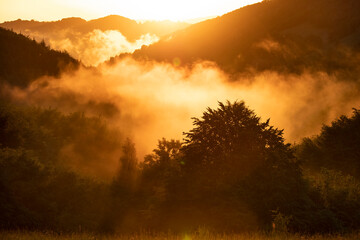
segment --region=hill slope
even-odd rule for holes
[[[61,52],[52,50],[43,42],[39,43],[24,36],[2,28],[0,28],[0,84],[6,83],[14,86],[25,87],[34,80],[44,75],[55,76],[59,76],[64,69],[76,69],[80,64],[78,61],[65,52]]]
[[[44,22],[21,20],[19,19],[15,21],[5,22],[0,24],[0,27],[11,29],[17,32],[27,33],[36,32],[46,35],[50,32],[54,32],[64,30],[73,30],[82,34],[90,32],[97,29],[102,31],[111,30],[118,30],[130,41],[134,41],[143,35],[148,33],[150,34],[154,34],[160,37],[169,34],[174,31],[188,27],[189,24],[182,22],[160,21],[151,21],[140,23],[124,17],[116,15],[111,15],[105,17],[88,21],[80,18],[65,18],[58,21],[48,22]]]
[[[357,67],[357,61],[353,61],[360,48],[360,16],[357,11],[360,7],[360,2],[355,0],[271,0],[244,7],[217,18],[195,24],[184,30],[178,32],[170,39],[166,39],[137,51],[133,55],[138,58],[154,59],[160,61],[171,61],[175,58],[179,58],[184,63],[191,63],[198,60],[209,60],[217,62],[226,72],[235,73],[254,72],[271,70],[281,72],[300,73],[306,70],[333,72],[343,69],[354,71]]]
[[[62,51],[66,51],[76,58],[82,61],[83,64],[89,66],[95,66],[113,57],[123,53],[131,53],[145,45],[149,45],[157,41],[163,36],[188,26],[190,24],[179,22],[164,21],[158,22],[147,22],[139,23],[133,20],[123,17],[115,15],[111,15],[106,17],[88,21],[78,18],[67,18],[59,21],[49,22],[26,21],[20,20],[2,23],[0,26],[29,36],[39,41],[44,40],[51,48]]]

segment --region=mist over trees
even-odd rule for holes
[[[353,113],[351,117],[341,116],[336,120],[332,122],[330,126],[324,125],[319,135],[313,138],[305,138],[302,144],[299,145],[297,151],[299,157],[303,160],[306,167],[317,171],[324,167],[333,170],[337,170],[355,177],[358,179],[360,178],[360,137],[359,133],[360,129],[360,111],[357,109],[353,109]]]
[[[183,65],[190,65],[197,61],[206,60],[216,62],[221,69],[235,76],[240,75],[250,76],[261,72],[272,71],[284,74],[301,74],[305,72],[323,72],[340,75],[342,80],[349,79],[357,79],[359,72],[358,64],[359,42],[359,29],[360,19],[357,11],[360,7],[358,0],[336,0],[332,1],[324,0],[268,0],[238,9],[219,17],[192,25],[185,29],[174,33],[170,40],[163,39],[156,43],[138,50],[133,54],[136,58],[172,62],[176,59],[180,60]]]
[[[68,161],[75,161],[76,157],[69,159],[61,153],[66,146],[74,146],[74,155],[80,155],[86,158],[86,166],[90,165],[89,151],[97,150],[96,154],[101,154],[100,148],[95,144],[108,144],[109,148],[114,144],[109,136],[105,136],[107,132],[99,119],[88,118],[79,113],[64,115],[56,110],[35,108],[26,106],[17,106],[13,104],[0,102],[0,120],[1,124],[0,135],[0,165],[1,190],[0,207],[2,212],[0,225],[2,229],[54,229],[66,231],[76,231],[80,225],[85,229],[93,229],[97,227],[98,217],[103,215],[108,189],[105,184],[98,180],[89,178],[77,168],[77,172],[72,171]],[[95,139],[99,142],[91,143],[91,139]]]
[[[305,139],[300,145],[294,146],[285,143],[282,131],[270,125],[269,120],[263,121],[242,102],[219,102],[218,109],[207,108],[201,118],[194,118],[193,128],[185,134],[184,142],[162,139],[155,150],[140,162],[136,155],[136,147],[129,138],[113,142],[112,131],[100,119],[90,118],[78,113],[65,115],[55,110],[21,106],[10,103],[2,103],[0,117],[1,127],[1,160],[0,184],[1,190],[0,206],[1,210],[0,227],[4,229],[38,229],[58,231],[74,231],[83,230],[97,232],[132,232],[144,229],[161,232],[170,230],[176,232],[193,231],[202,226],[217,232],[235,232],[263,230],[271,230],[274,223],[282,230],[305,233],[321,232],[325,233],[358,230],[360,216],[356,210],[360,205],[360,184],[357,173],[352,176],[346,168],[334,167],[334,162],[351,161],[356,164],[357,158],[339,157],[333,161],[327,157],[345,152],[343,147],[333,148],[331,144],[335,141],[341,142],[340,136],[349,132],[357,133],[358,111],[350,118],[342,116],[330,126],[325,126],[321,134],[313,139]],[[109,147],[120,149],[116,174],[111,181],[98,179],[66,164],[72,157],[62,158],[61,151],[69,142],[84,159],[83,164],[88,166],[91,156],[88,152],[95,148],[98,155],[93,157],[94,161],[101,161],[101,150],[98,145],[106,146],[102,150],[109,151]],[[350,154],[356,152],[355,141],[349,140],[346,145],[355,146],[346,153]],[[320,138],[322,143],[315,146],[321,150],[314,151],[311,142],[318,143]],[[311,158],[313,153],[320,157],[319,152],[324,153],[324,157]],[[97,140],[84,143],[87,139],[92,139],[93,133]],[[86,133],[79,144],[77,138]]]
[[[43,41],[54,49],[61,51],[66,51],[79,60],[86,66],[97,66],[110,58],[118,55],[122,53],[130,53],[144,45],[148,45],[155,42],[160,38],[165,37],[175,31],[189,26],[189,24],[184,22],[160,21],[150,21],[140,22],[116,15],[111,15],[101,18],[87,21],[83,19],[74,17],[61,19],[63,20],[49,22],[20,20],[5,22],[0,24],[1,27],[26,35],[38,41]]]
[[[109,120],[114,112],[119,113],[123,110],[112,104],[104,104],[110,109],[109,114],[91,114],[81,111],[61,111],[50,107],[44,108],[26,103],[26,99],[16,102],[1,90],[0,98],[0,230],[12,230],[27,229],[36,231],[114,233],[147,232],[190,232],[202,228],[219,233],[262,231],[268,232],[275,231],[305,234],[320,233],[345,233],[360,230],[360,111],[354,108],[352,116],[340,116],[329,125],[324,125],[319,134],[290,145],[284,138],[284,130],[271,125],[270,119],[262,119],[242,101],[218,102],[218,107],[205,109],[201,116],[194,116],[192,128],[183,134],[183,141],[161,138],[152,152],[141,158],[137,154],[137,146],[124,130]],[[174,38],[137,51],[134,57],[171,61],[176,57],[186,64],[200,59],[213,60],[229,73],[272,71],[287,74],[300,74],[304,71],[323,71],[337,76],[339,80],[358,80],[358,32],[358,2],[351,0],[341,1],[309,0],[272,0],[253,5],[175,33]],[[0,28],[0,87],[26,88],[35,80],[44,76],[59,77],[64,71],[77,69],[82,64],[66,53],[52,50],[43,42],[39,43],[22,35]],[[240,35],[249,37],[243,41],[238,41]],[[83,105],[98,103],[84,100]],[[144,133],[143,142],[148,141]],[[70,19],[82,23],[80,19]]]
[[[61,19],[62,20],[48,22],[38,21],[34,20],[30,21],[18,19],[19,20],[1,23],[0,26],[7,29],[12,29],[17,32],[21,32],[26,34],[39,33],[45,37],[51,34],[55,31],[72,31],[78,33],[85,34],[97,29],[102,31],[111,30],[116,30],[122,33],[128,40],[132,42],[138,39],[143,35],[148,34],[154,34],[159,37],[162,37],[170,34],[175,31],[185,28],[190,25],[184,22],[162,21],[150,21],[140,22],[124,17],[117,15],[111,15],[105,17],[87,21],[81,18],[74,17]]]
[[[33,81],[45,75],[50,76],[59,77],[61,73],[67,70],[76,70],[80,65],[80,63],[65,52],[61,52],[50,49],[43,41],[39,43],[26,37],[22,34],[18,34],[0,27],[0,83],[3,87],[5,83],[12,86],[26,87]]]

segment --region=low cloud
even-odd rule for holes
[[[57,50],[66,51],[73,57],[83,62],[87,66],[95,66],[108,60],[112,57],[114,57],[122,53],[131,53],[145,45],[149,45],[158,41],[159,39],[155,34],[146,34],[139,36],[141,37],[133,42],[128,41],[122,33],[116,30],[109,30],[103,31],[96,29],[86,34],[69,29],[53,32],[42,33],[28,30],[24,33],[36,39],[38,41],[44,40],[52,48]]]
[[[120,131],[124,137],[130,137],[135,143],[140,160],[156,146],[157,140],[163,137],[168,138],[182,139],[182,133],[188,131],[193,127],[191,117],[200,117],[207,107],[217,107],[217,101],[227,101],[244,100],[247,106],[261,116],[263,121],[271,117],[271,125],[285,130],[284,135],[288,142],[300,141],[304,137],[318,134],[323,124],[329,123],[341,114],[349,114],[353,107],[360,106],[359,84],[355,81],[341,81],[335,77],[322,72],[314,73],[305,73],[301,75],[283,75],[272,72],[260,73],[249,78],[243,78],[236,81],[230,81],[227,75],[217,68],[215,64],[208,62],[197,63],[190,68],[176,67],[170,64],[150,62],[139,62],[130,58],[125,58],[110,66],[102,65],[95,69],[81,69],[74,74],[65,74],[59,79],[45,77],[37,80],[25,90],[14,88],[8,88],[7,92],[16,101],[20,101],[44,107],[55,107],[64,112],[82,111],[89,115],[102,116],[109,124]]]

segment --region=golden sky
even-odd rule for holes
[[[119,15],[136,20],[163,20],[167,19],[177,21],[194,19],[220,15],[252,3],[259,2],[260,0],[166,0],[130,0],[126,1],[122,0],[0,0],[0,22],[9,21],[18,19],[29,20],[33,19],[41,21],[52,20],[58,20],[67,17],[80,17],[87,20],[102,17],[113,14]]]

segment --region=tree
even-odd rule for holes
[[[167,140],[164,138],[158,141],[157,149],[154,149],[152,154],[145,156],[144,161],[141,166],[142,171],[141,188],[143,202],[147,202],[143,206],[142,215],[142,219],[146,219],[148,224],[152,228],[161,229],[165,229],[169,228],[170,218],[174,211],[172,207],[177,205],[178,195],[177,193],[181,191],[181,187],[180,166],[181,153],[180,150],[182,145],[180,141],[176,140]]]
[[[114,231],[116,227],[125,231],[131,230],[131,228],[136,228],[135,217],[136,207],[138,204],[136,196],[137,176],[138,170],[138,166],[136,154],[135,144],[128,138],[123,145],[122,150],[122,155],[119,160],[119,169],[117,174],[111,184],[111,191],[112,197],[111,202],[109,205],[108,211],[104,218],[103,223],[101,227],[103,231]]]
[[[239,203],[241,202],[250,207],[265,226],[270,226],[272,218],[271,211],[277,210],[286,216],[294,215],[294,221],[298,220],[299,210],[307,207],[306,189],[299,166],[289,145],[284,143],[283,131],[269,125],[269,119],[262,123],[259,117],[251,110],[246,107],[244,101],[231,103],[229,101],[225,104],[220,103],[218,108],[214,110],[209,108],[203,114],[202,119],[194,118],[194,127],[190,132],[185,133],[184,160],[185,181],[189,179],[188,185],[194,202],[199,201],[203,205],[214,206],[233,205],[232,211],[241,211],[235,207],[244,205]],[[218,216],[226,218],[222,213],[217,212]]]
[[[277,151],[279,149],[286,151],[289,147],[284,144],[283,131],[269,125],[269,119],[265,122],[260,122],[260,118],[251,110],[246,107],[244,101],[231,103],[229,101],[225,104],[219,102],[219,108],[215,110],[209,108],[203,114],[202,119],[194,118],[194,122],[195,128],[185,134],[185,142],[184,151],[189,161],[185,163],[192,168],[201,167],[202,170],[206,170],[215,169],[216,175],[225,176],[230,173],[235,174],[239,177],[246,175],[261,164],[269,157],[269,153]]]
[[[138,168],[137,163],[135,144],[128,138],[122,147],[122,155],[119,160],[119,168],[118,172],[113,181],[111,185],[112,193],[115,198],[125,199],[131,196],[135,189],[137,173]]]
[[[305,178],[309,183],[309,195],[319,210],[317,212],[313,211],[312,222],[312,231],[321,232],[352,231],[359,228],[360,212],[358,211],[360,204],[360,134],[360,111],[354,108],[352,116],[341,116],[329,125],[324,125],[320,134],[312,138],[305,138],[300,144],[295,147],[296,151],[297,157],[302,163]]]
[[[302,143],[297,148],[297,152],[298,158],[302,160],[306,168],[319,171],[322,168],[326,168],[335,170],[339,170],[346,174],[350,174],[360,180],[360,110],[356,109],[353,109],[353,113],[351,117],[341,116],[330,125],[324,125],[319,135],[311,139],[309,138],[304,139]]]
[[[153,154],[150,154],[146,156],[144,162],[143,167],[147,167],[156,164],[161,164],[168,163],[174,159],[179,153],[180,152],[181,144],[179,140],[173,140],[173,139],[169,141],[164,138],[163,139],[158,141],[158,146],[157,148],[153,150]]]

